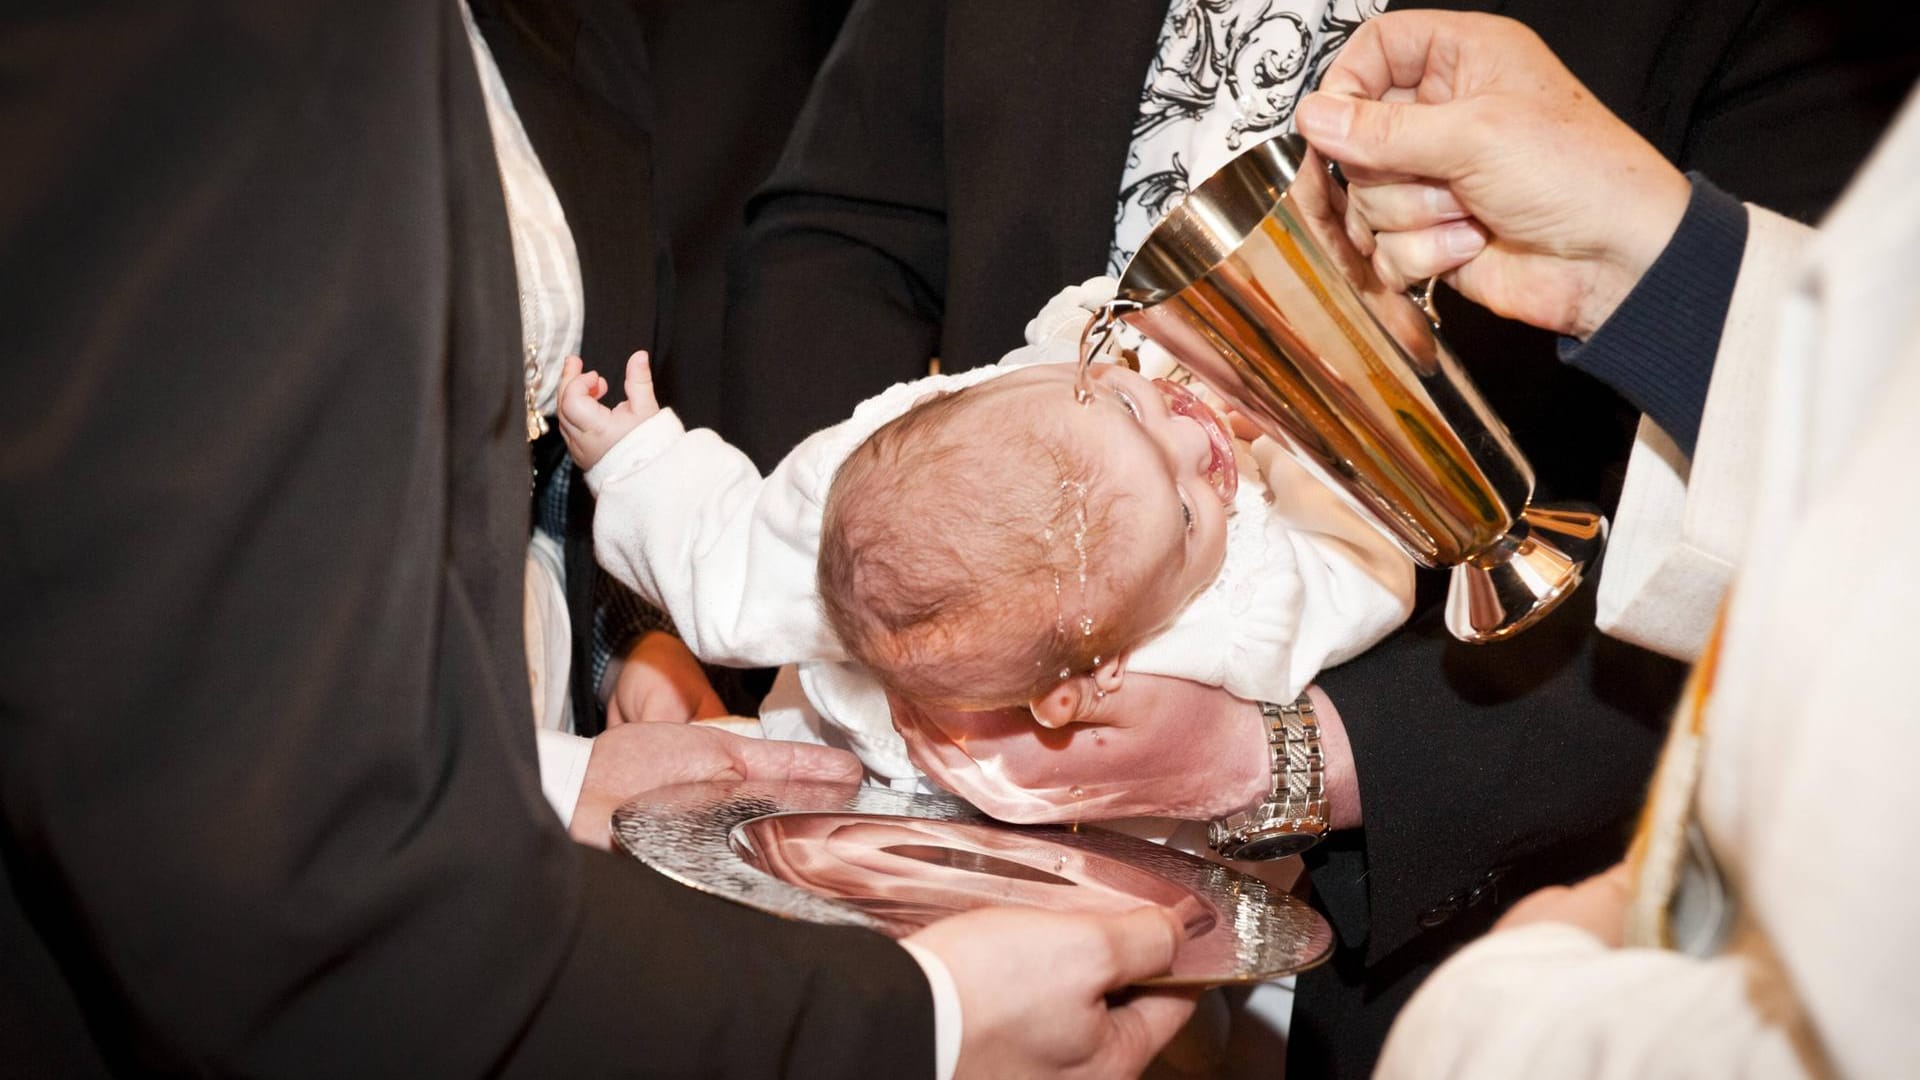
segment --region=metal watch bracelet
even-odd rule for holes
[[[1305,851],[1322,838],[1331,824],[1325,792],[1324,761],[1318,723],[1310,698],[1304,693],[1291,704],[1259,703],[1267,727],[1270,779],[1268,796],[1256,806],[1210,821],[1208,828],[1208,844],[1223,857],[1242,860],[1274,859]]]

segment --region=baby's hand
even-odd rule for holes
[[[680,639],[661,630],[645,633],[624,658],[613,678],[613,684],[607,694],[607,727],[634,722],[686,722],[725,716],[728,712],[695,656]]]
[[[627,399],[611,409],[599,403],[609,387],[607,381],[596,372],[584,371],[582,358],[570,357],[565,361],[558,399],[557,412],[562,435],[572,457],[582,469],[591,469],[617,441],[660,411],[653,390],[648,353],[642,349],[629,358],[624,386]]]

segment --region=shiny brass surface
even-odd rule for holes
[[[1455,568],[1448,628],[1463,641],[1488,641],[1510,636],[1541,616],[1575,587],[1605,530],[1602,518],[1576,510],[1546,512],[1553,529],[1527,519],[1534,478],[1529,464],[1416,300],[1383,285],[1343,231],[1344,192],[1300,138],[1287,134],[1252,147],[1193,190],[1152,233],[1119,279],[1118,317],[1170,351],[1188,369],[1371,518],[1423,566]],[[1591,550],[1567,551],[1561,541],[1587,533]]]

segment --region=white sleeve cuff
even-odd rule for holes
[[[590,490],[597,499],[603,487],[614,480],[643,468],[650,464],[688,432],[672,408],[664,408],[620,438],[595,465],[583,473]]]
[[[554,730],[543,729],[536,732],[539,764],[542,791],[558,816],[563,827],[568,826],[582,790],[593,743],[592,739]]]
[[[937,955],[922,946],[904,940],[899,943],[921,966],[929,982],[934,1006],[936,1065],[935,1080],[951,1080],[956,1071],[962,1036],[962,1010],[957,986],[947,966]]]
[[[1752,528],[1767,428],[1763,422],[1775,369],[1772,363],[1786,297],[1801,271],[1801,253],[1813,233],[1808,227],[1748,205],[1749,237],[1729,306],[1701,418],[1698,441],[1690,461],[1658,426],[1643,420],[1631,455],[1598,592],[1596,623],[1605,633],[1676,658],[1693,661],[1700,654]]]

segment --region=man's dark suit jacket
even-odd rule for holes
[[[631,862],[571,845],[540,795],[520,634],[528,480],[512,264],[493,150],[457,8],[443,0],[246,3],[66,3],[10,12],[0,29],[1,294],[0,396],[11,405],[0,454],[0,1059],[13,1075],[84,1075],[101,1071],[274,1074],[915,1074],[932,1064],[931,995],[911,958],[875,935],[783,924],[675,886]],[[625,6],[581,4],[587,18]]]
[[[727,254],[743,227],[747,200],[772,171],[812,78],[830,48],[851,0],[657,0],[633,5],[645,26],[657,147],[652,186],[660,227],[672,253],[673,290],[653,357],[654,386],[661,403],[671,405],[688,427],[716,427],[722,418],[721,361]]]
[[[731,435],[768,466],[805,434],[843,418],[864,395],[924,372],[932,355],[950,372],[990,363],[1021,340],[1023,323],[1061,286],[1103,272],[1131,127],[1167,4],[1163,1],[879,0],[857,4],[773,177],[758,196],[738,258],[727,344]],[[1289,1052],[1291,1076],[1366,1075],[1394,1012],[1434,962],[1531,886],[1578,876],[1617,860],[1656,752],[1680,667],[1600,637],[1592,628],[1592,587],[1513,643],[1475,647],[1453,643],[1440,626],[1441,575],[1425,575],[1416,615],[1400,633],[1320,679],[1350,732],[1366,824],[1311,855],[1314,889],[1340,934],[1335,961],[1301,980]],[[1810,219],[1836,194],[1891,115],[1917,71],[1913,44],[1891,33],[1892,17],[1800,0],[1636,0],[1602,5],[1516,0],[1485,4],[1532,26],[1597,96],[1684,168],[1701,170],[1740,197]],[[1612,501],[1636,416],[1605,387],[1555,362],[1552,340],[1455,302],[1445,310],[1447,334],[1537,467],[1542,498]]]

